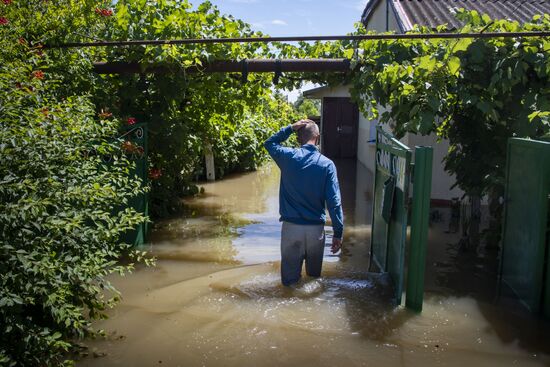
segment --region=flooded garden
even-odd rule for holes
[[[550,178],[550,66],[549,62],[550,2],[503,2],[497,7],[491,2],[461,2],[462,9],[447,8],[444,2],[394,2],[406,10],[394,12],[395,23],[375,0],[362,3],[296,1],[289,9],[264,1],[156,1],[134,0],[24,1],[2,0],[0,8],[0,366],[388,366],[550,366]],[[280,129],[305,118],[317,119],[321,130],[303,142],[321,144],[323,154],[337,161],[345,223],[342,252],[331,255],[331,239],[339,249],[340,220],[328,224],[322,277],[304,278],[291,288],[280,285],[279,169],[270,160],[264,142]],[[404,15],[417,3],[447,17],[441,24]],[[412,285],[408,294],[421,314],[394,303],[403,284]],[[398,250],[381,262],[377,247],[385,242]],[[469,215],[459,216],[448,207],[429,207],[434,204],[470,207]],[[354,160],[374,163],[377,180],[367,169]],[[251,16],[234,10],[229,4],[256,11]],[[318,183],[299,178],[305,192]],[[376,264],[387,273],[372,272],[371,253]],[[215,178],[221,181],[202,183],[197,191],[196,180]],[[401,282],[406,269],[410,271],[409,283]],[[515,296],[500,291],[504,283]],[[412,259],[405,270],[402,259]]]
[[[442,221],[431,225],[426,276],[427,290],[423,313],[419,314],[391,304],[391,282],[383,275],[368,272],[372,176],[361,164],[350,159],[338,162],[346,227],[343,252],[337,255],[330,254],[328,240],[321,279],[303,279],[296,287],[286,288],[280,284],[280,227],[278,211],[279,169],[274,165],[268,165],[256,172],[234,176],[218,182],[203,184],[204,194],[185,200],[187,210],[185,214],[156,224],[147,247],[157,258],[156,267],[138,269],[132,274],[111,279],[123,295],[123,302],[109,313],[109,319],[95,324],[97,328],[104,329],[108,337],[89,342],[89,356],[78,362],[78,366],[341,366],[547,366],[550,362],[549,330],[544,322],[528,317],[514,307],[495,303],[497,262],[494,254],[481,251],[465,253],[458,250],[458,235],[446,233],[449,214],[442,208]]]

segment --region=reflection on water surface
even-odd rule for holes
[[[89,343],[91,350],[104,357],[83,359],[79,364],[83,366],[404,366],[544,366],[550,364],[548,345],[544,341],[548,328],[522,318],[514,323],[495,306],[485,301],[469,278],[458,281],[460,274],[469,274],[490,287],[493,279],[482,274],[488,268],[478,256],[466,259],[467,269],[462,273],[460,256],[437,227],[431,227],[427,280],[428,291],[423,313],[419,315],[390,305],[391,289],[386,275],[368,273],[368,251],[371,175],[360,165],[345,161],[338,164],[346,221],[345,248],[340,256],[332,256],[327,248],[322,278],[316,279],[304,278],[296,287],[286,288],[281,285],[279,275],[278,169],[270,165],[256,172],[204,185],[205,195],[187,200],[188,212],[183,216],[157,224],[152,235],[150,249],[158,258],[157,268],[141,268],[131,275],[112,280],[125,296],[123,302],[110,313],[110,319],[95,324],[107,332],[108,338]]]

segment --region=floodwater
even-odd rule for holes
[[[322,278],[304,279],[295,288],[283,288],[279,276],[278,168],[270,164],[256,172],[232,177],[219,182],[204,184],[205,195],[185,201],[189,211],[182,216],[156,224],[148,249],[158,258],[155,268],[140,267],[131,275],[112,279],[123,295],[123,302],[109,313],[110,319],[96,323],[96,327],[106,331],[107,338],[88,342],[90,355],[79,362],[79,366],[429,366],[550,366],[550,326],[525,314],[513,307],[494,302],[496,278],[496,255],[488,250],[465,254],[456,248],[457,235],[445,234],[447,211],[441,209],[441,221],[432,223],[426,273],[426,297],[423,313],[417,314],[391,304],[391,288],[386,277],[368,272],[368,240],[370,233],[368,222],[372,197],[372,175],[360,164],[344,160],[338,164],[346,221],[345,248],[338,256],[331,255],[327,245]]]

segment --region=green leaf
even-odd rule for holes
[[[347,49],[345,50],[344,50],[343,54],[344,58],[351,59],[353,57],[354,53],[355,50],[353,49]]]
[[[458,75],[460,68],[461,63],[459,58],[455,56],[452,56],[447,59],[447,64],[449,71],[451,75]]]
[[[434,114],[430,111],[422,111],[420,115],[420,122],[419,131],[421,135],[428,135],[433,128],[434,126]]]
[[[418,59],[418,68],[423,69],[428,71],[432,71],[435,67],[436,63],[436,60],[430,55],[425,55],[427,56],[423,56]]]
[[[457,41],[456,42],[452,49],[455,52],[463,51],[467,50],[470,45],[472,44],[473,40],[470,38],[462,38]]]

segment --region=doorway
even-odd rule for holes
[[[351,101],[350,97],[323,97],[322,116],[322,150],[323,154],[332,159],[343,158],[355,158],[357,154],[358,121],[359,111],[357,105]]]

